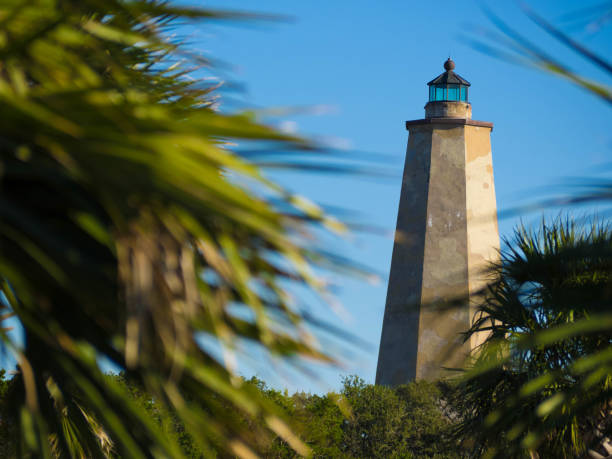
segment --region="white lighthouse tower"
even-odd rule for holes
[[[477,335],[465,344],[460,334],[470,327],[478,292],[485,284],[483,269],[498,256],[499,243],[490,136],[493,127],[492,123],[472,120],[468,92],[470,83],[454,72],[455,63],[449,58],[444,64],[445,72],[429,83],[429,101],[425,107],[425,119],[405,122],[409,135],[387,295],[376,377],[377,384],[396,385],[416,379],[435,379],[445,376],[447,368],[460,367],[468,353],[479,344]],[[450,309],[442,307],[458,299],[461,306]]]

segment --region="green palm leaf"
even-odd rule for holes
[[[486,333],[488,338],[477,352],[472,366],[459,383],[457,401],[463,418],[456,433],[459,437],[476,439],[476,451],[496,457],[523,456],[525,449],[544,457],[572,457],[586,452],[586,448],[595,445],[605,437],[609,428],[608,404],[611,396],[612,368],[612,316],[609,311],[612,276],[612,234],[607,226],[598,224],[582,227],[570,221],[557,221],[551,225],[543,224],[540,230],[532,233],[521,227],[495,267],[496,279],[488,288],[487,300],[478,308],[479,317],[467,334]]]
[[[25,334],[23,345],[2,334],[4,342],[18,357],[19,371],[6,413],[18,429],[20,455],[87,457],[116,455],[128,457],[182,457],[182,449],[131,397],[123,385],[104,375],[99,362],[106,359],[125,370],[125,377],[138,384],[161,406],[177,415],[203,454],[223,453],[252,458],[266,431],[246,429],[233,412],[265,419],[266,430],[279,435],[301,455],[309,450],[286,426],[272,404],[231,372],[237,341],[264,345],[267,351],[290,357],[305,356],[323,361],[333,360],[318,348],[305,320],[285,292],[292,282],[326,294],[314,266],[344,266],[312,249],[307,241],[310,228],[318,225],[342,232],[345,228],[314,205],[266,179],[258,166],[226,147],[229,141],[293,150],[309,151],[317,147],[299,138],[282,134],[244,115],[222,113],[213,109],[212,88],[187,78],[191,70],[209,63],[169,40],[167,30],[177,19],[206,20],[246,17],[223,12],[174,7],[158,1],[96,1],[12,0],[0,5],[0,275],[3,291]],[[210,336],[219,341],[222,353],[204,350],[197,336]],[[251,310],[253,320],[232,313],[230,305]]]

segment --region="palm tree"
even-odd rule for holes
[[[478,352],[472,367],[461,381],[456,402],[464,417],[459,432],[475,437],[475,450],[500,456],[543,453],[543,457],[582,454],[591,446],[589,457],[608,457],[612,448],[605,436],[611,433],[612,421],[610,383],[612,364],[609,351],[612,337],[612,316],[610,312],[610,229],[605,225],[584,228],[571,223],[558,221],[551,226],[543,225],[539,233],[529,233],[522,229],[517,230],[514,249],[510,245],[499,264],[492,268],[492,283],[488,291],[490,297],[481,305],[480,316],[468,335],[479,329],[491,335]],[[560,58],[519,32],[492,11],[485,10],[495,29],[471,40],[475,47],[490,55],[564,78],[607,103],[612,102],[612,92],[606,84],[588,78],[566,64],[567,59]],[[506,215],[523,214],[530,209],[610,201],[612,185],[609,179],[586,178],[565,194],[530,206],[506,211]],[[608,74],[612,76],[612,66],[608,60],[575,40],[524,4],[522,9],[534,23],[574,54]],[[573,23],[599,27],[605,25],[610,14],[609,3],[580,8],[564,16]]]
[[[609,307],[612,290],[612,230],[605,224],[579,225],[572,221],[559,219],[550,225],[543,223],[540,229],[532,232],[520,227],[502,255],[501,261],[491,269],[495,280],[488,286],[486,300],[478,307],[477,318],[465,338],[475,333],[487,333],[487,339],[477,351],[473,366],[459,383],[456,401],[462,420],[456,433],[461,437],[474,439],[476,451],[480,454],[484,452],[500,457],[521,457],[529,450],[532,457],[574,457],[585,453],[588,448],[599,448],[611,426],[610,401],[612,384],[611,333]]]
[[[342,231],[343,227],[305,199],[295,196],[265,178],[253,155],[246,157],[228,143],[244,142],[250,150],[311,151],[315,146],[301,139],[282,134],[246,115],[221,113],[214,108],[216,87],[189,77],[193,70],[211,64],[171,37],[176,21],[208,21],[246,16],[171,5],[161,1],[86,0],[8,0],[0,6],[0,295],[6,315],[14,315],[25,335],[20,341],[4,330],[1,334],[3,346],[15,355],[19,367],[2,414],[3,424],[12,418],[18,455],[88,457],[182,457],[182,451],[112,378],[105,377],[100,362],[111,361],[159,403],[176,414],[204,455],[225,454],[252,458],[268,430],[280,436],[302,455],[309,451],[252,385],[244,385],[232,370],[238,342],[289,358],[304,356],[330,362],[331,358],[320,351],[306,321],[287,293],[288,284],[300,285],[324,295],[326,285],[315,276],[316,267],[340,266],[313,248],[308,235],[315,225]],[[247,430],[237,414],[262,420],[265,429]],[[207,348],[202,342],[211,337],[217,345]]]

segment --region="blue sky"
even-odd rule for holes
[[[272,176],[291,189],[322,204],[356,211],[358,220],[386,229],[386,238],[368,233],[353,235],[348,242],[331,243],[332,248],[367,265],[383,276],[379,285],[338,278],[341,286],[338,296],[351,318],[338,317],[319,305],[312,306],[317,314],[371,343],[368,349],[342,355],[343,368],[306,367],[318,376],[313,378],[258,358],[242,368],[245,373],[255,372],[276,387],[317,392],[338,388],[341,374],[358,374],[370,383],[374,380],[392,246],[391,235],[396,219],[407,134],[403,121],[422,118],[427,97],[426,83],[443,71],[442,63],[451,54],[458,73],[471,82],[470,96],[474,119],[494,122],[492,145],[498,209],[502,210],[543,197],[543,191],[572,177],[594,176],[606,168],[612,144],[610,106],[561,79],[542,72],[501,61],[477,51],[465,38],[477,36],[483,27],[494,29],[481,8],[487,6],[519,31],[581,73],[609,84],[607,77],[548,37],[512,2],[439,1],[427,2],[345,0],[329,1],[266,1],[227,0],[205,2],[207,6],[281,14],[292,19],[288,21],[242,25],[235,23],[197,29],[183,28],[193,47],[225,63],[224,78],[244,85],[241,92],[226,91],[222,103],[227,110],[310,107],[310,112],[290,114],[268,120],[283,128],[354,151],[377,153],[381,166],[393,171],[390,178],[341,177],[330,175],[276,173]],[[531,2],[532,8],[605,57],[612,55],[612,27],[590,28],[566,14],[600,2],[556,1]],[[509,235],[518,218],[500,220],[501,235]],[[542,211],[522,217],[526,223],[539,219]]]

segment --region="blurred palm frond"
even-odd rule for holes
[[[88,457],[183,457],[180,447],[134,402],[119,383],[103,374],[102,361],[112,362],[163,406],[176,413],[204,456],[216,452],[251,458],[268,433],[244,426],[236,412],[264,419],[268,430],[280,436],[302,456],[309,450],[287,427],[275,410],[253,387],[242,383],[235,373],[237,342],[261,344],[270,352],[290,359],[306,357],[323,362],[334,361],[317,343],[311,329],[326,326],[300,312],[288,293],[293,285],[302,285],[325,298],[328,290],[319,276],[323,269],[361,271],[313,249],[312,232],[316,227],[341,233],[347,228],[314,204],[267,179],[258,165],[231,149],[231,144],[261,145],[283,151],[317,151],[317,145],[257,122],[251,115],[222,113],[215,108],[217,84],[190,77],[193,71],[210,71],[210,61],[186,48],[173,33],[176,22],[259,18],[255,15],[174,6],[159,1],[85,1],[9,0],[0,5],[0,206],[0,277],[7,304],[3,308],[14,313],[24,331],[23,343],[0,331],[4,345],[14,353],[20,366],[2,419],[13,419],[20,455]],[[198,336],[210,336],[219,344],[217,352],[199,345]],[[337,173],[343,166],[320,163],[309,168]],[[303,170],[304,165],[280,159],[275,165]],[[242,305],[250,314],[231,314],[232,305]]]

